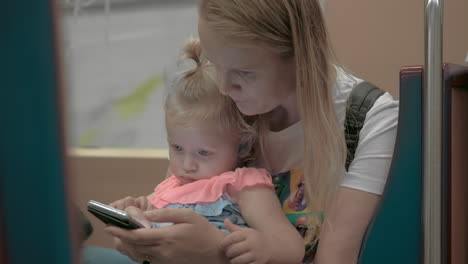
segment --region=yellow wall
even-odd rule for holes
[[[124,150],[114,149],[92,150],[76,149],[71,151],[69,158],[69,166],[72,177],[74,195],[77,203],[80,208],[90,220],[94,228],[94,232],[85,245],[91,245],[107,247],[112,247],[112,238],[102,231],[104,224],[98,220],[86,210],[86,205],[88,200],[95,200],[107,204],[121,198],[128,196],[132,196],[136,197],[149,194],[153,191],[155,186],[164,179],[168,165],[167,155],[165,151],[151,150]]]
[[[389,1],[359,0],[347,1],[327,0],[326,15],[329,31],[335,50],[340,62],[352,70],[357,76],[365,79],[388,91],[398,97],[399,91],[399,69],[404,66],[413,65],[424,65],[424,0],[395,0]],[[463,65],[465,58],[468,54],[468,0],[450,0],[444,1],[444,22],[443,61]]]

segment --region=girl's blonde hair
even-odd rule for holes
[[[336,77],[332,50],[327,34],[321,8],[317,0],[202,0],[199,7],[200,15],[211,29],[223,36],[233,41],[242,41],[254,42],[265,45],[276,50],[281,56],[295,59],[296,77],[296,89],[298,106],[304,131],[304,175],[306,186],[308,207],[314,214],[317,224],[321,222],[318,212],[327,210],[334,197],[344,171],[344,166],[346,151],[343,128],[339,123],[334,105],[333,96],[334,92],[332,88]]]
[[[213,125],[218,129],[219,133],[226,135],[231,135],[237,139],[239,143],[239,162],[238,166],[246,166],[253,158],[253,145],[255,144],[257,137],[255,122],[248,122],[239,111],[235,103],[228,97],[221,94],[217,86],[214,73],[214,67],[201,57],[202,50],[200,46],[199,39],[193,38],[188,40],[184,48],[183,61],[195,63],[178,76],[175,80],[167,95],[165,103],[165,117],[166,127],[188,127],[208,125]]]

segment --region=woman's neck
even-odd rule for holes
[[[298,111],[296,95],[294,93],[285,100],[285,103],[279,106],[270,112],[269,117],[269,126],[271,131],[277,132],[283,130],[300,121],[299,111]]]

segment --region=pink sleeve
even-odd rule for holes
[[[238,168],[235,172],[235,181],[231,184],[239,191],[246,187],[257,186],[264,186],[270,188],[274,188],[271,175],[264,169],[256,168]]]

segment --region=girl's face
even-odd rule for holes
[[[230,42],[209,28],[203,18],[199,19],[199,35],[204,54],[215,66],[217,75],[219,88],[222,93],[232,98],[241,112],[246,115],[253,115],[266,113],[271,111],[280,106],[285,106],[293,97],[295,101],[295,71],[294,60],[291,58],[284,58],[265,45],[260,45]]]
[[[167,131],[168,137],[170,160],[170,167],[172,172],[179,180],[183,184],[202,179],[206,179],[235,169],[238,159],[238,141],[233,137],[228,137],[225,133],[221,133],[215,127],[203,126],[189,128],[175,127],[168,126]]]

